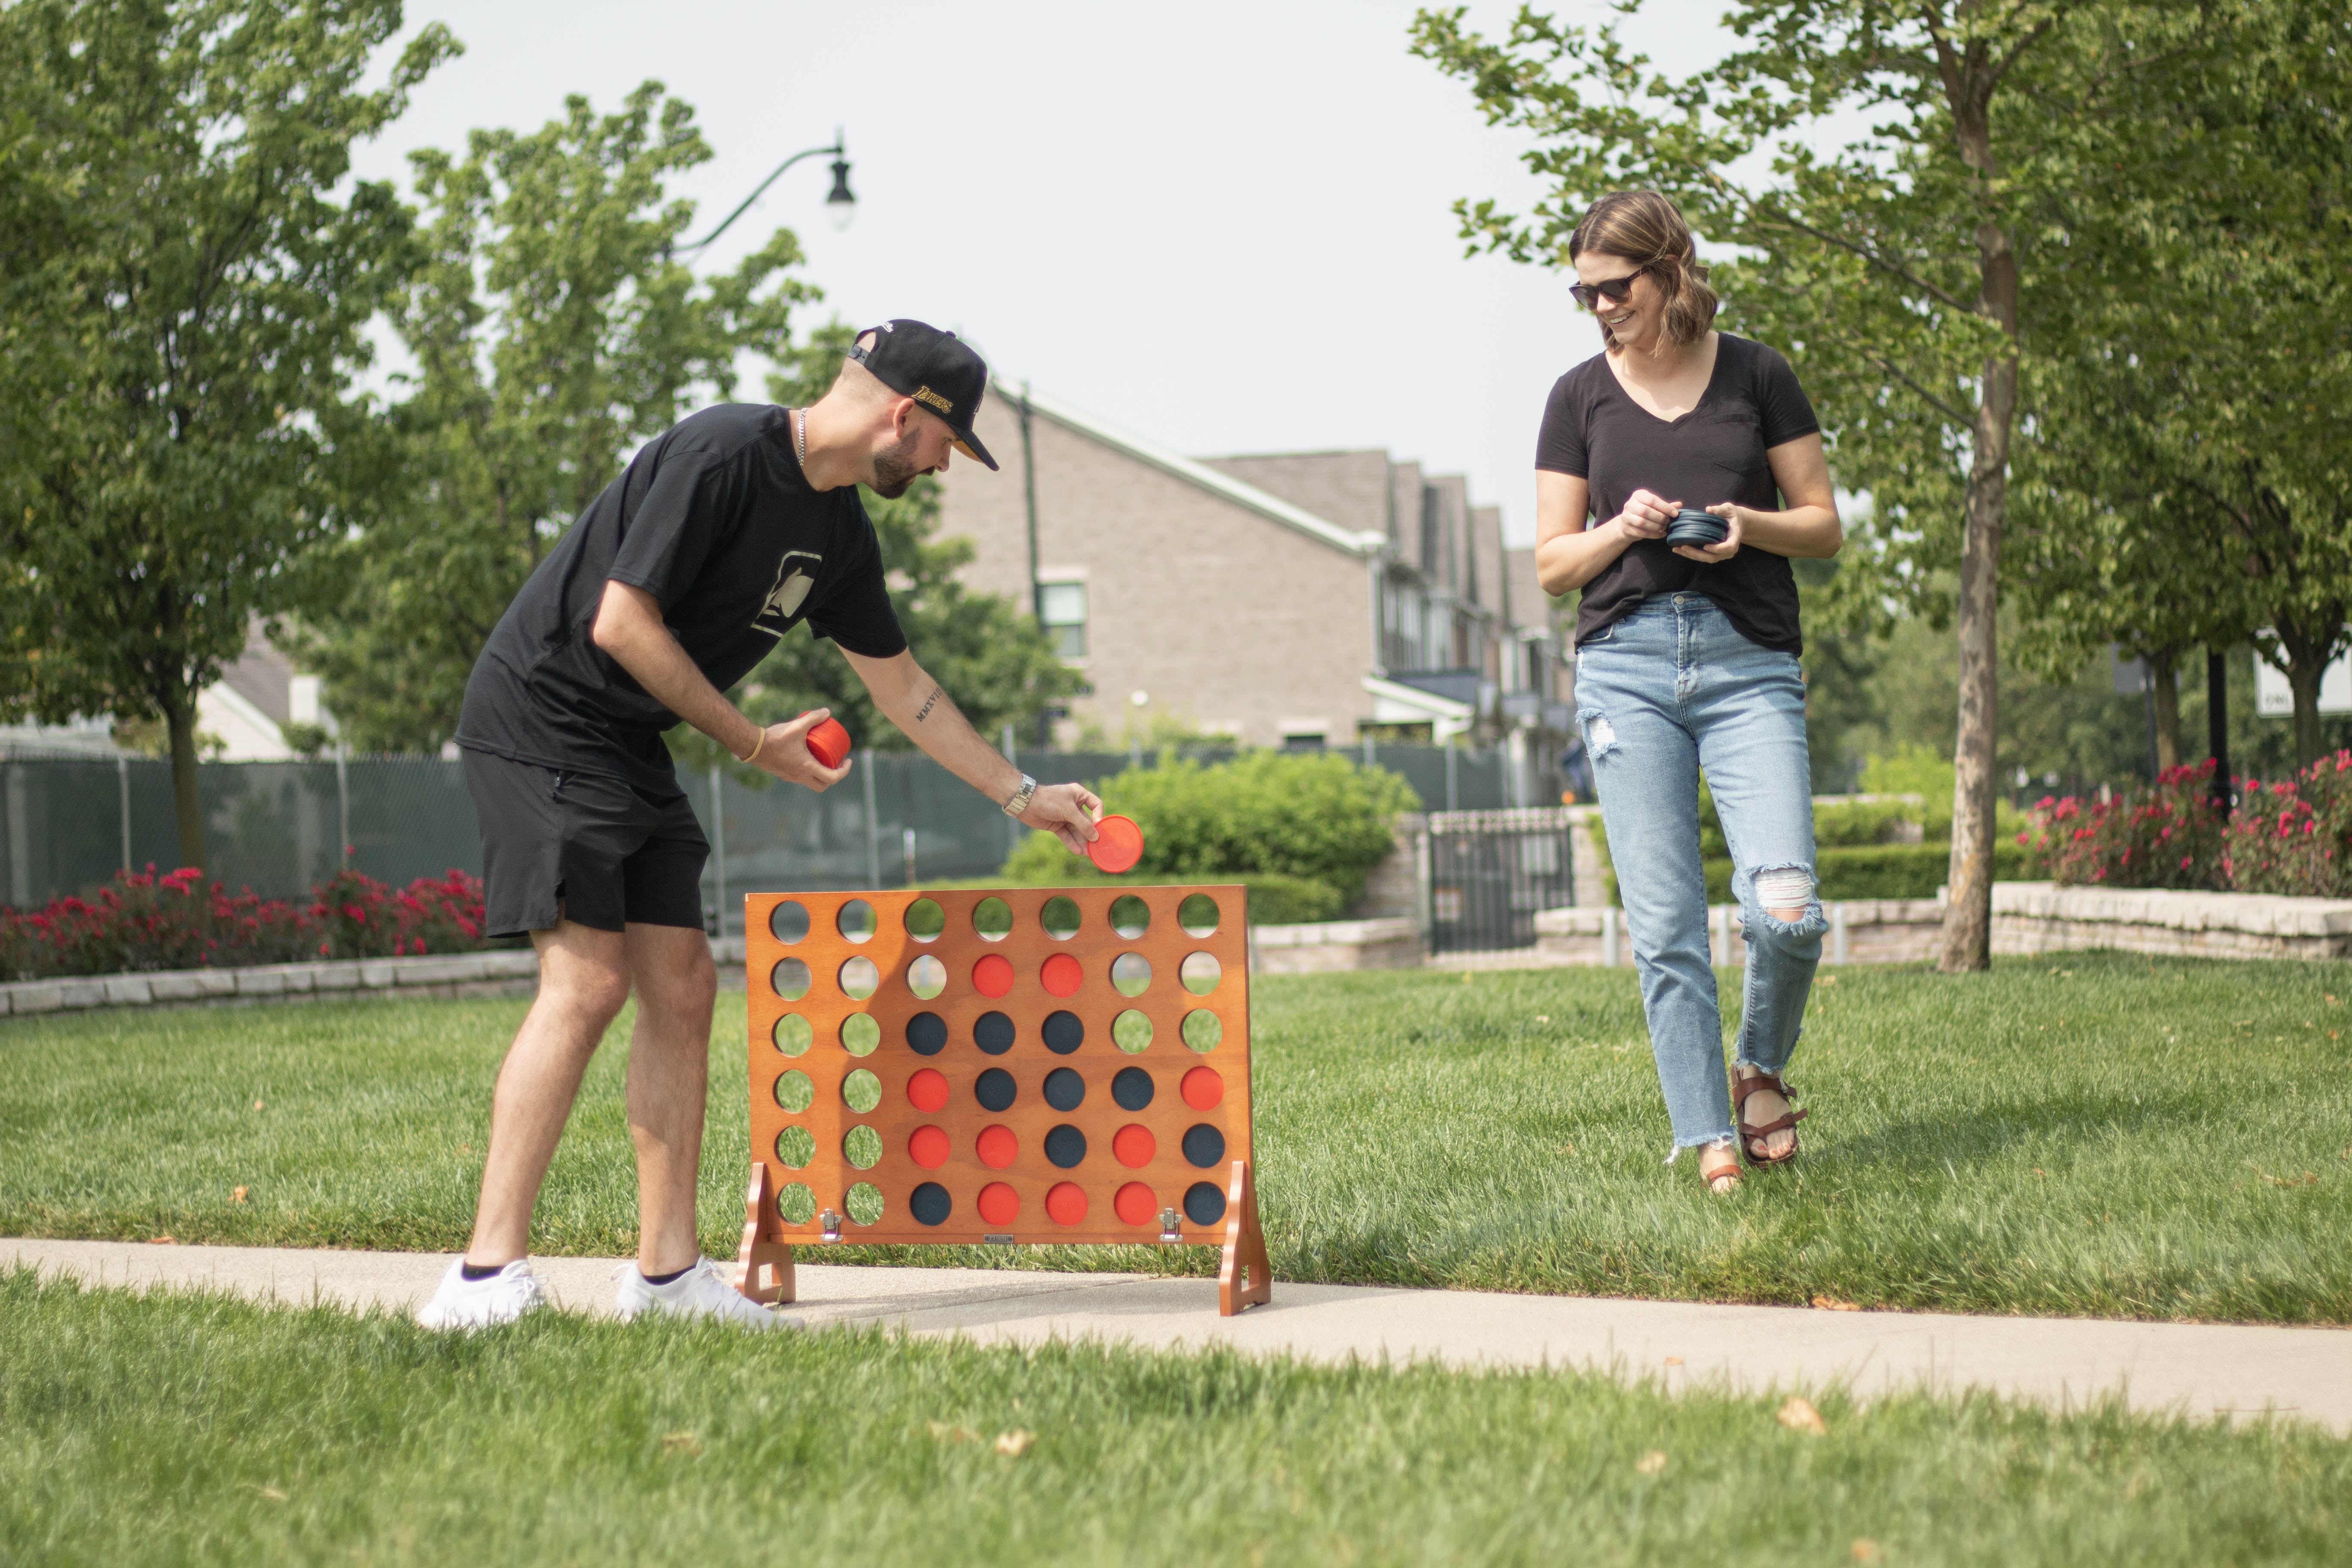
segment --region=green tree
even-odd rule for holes
[[[246,0],[20,0],[0,10],[0,211],[8,217],[0,261],[0,547],[5,701],[10,711],[58,719],[77,710],[162,721],[169,734],[182,863],[205,866],[205,828],[196,788],[195,698],[244,647],[252,618],[281,609],[301,555],[338,531],[336,464],[366,416],[350,387],[370,353],[364,326],[401,279],[411,223],[389,185],[358,182],[341,195],[352,145],[395,117],[414,86],[457,46],[437,24],[410,40],[380,88],[365,88],[376,53],[402,26],[396,0],[320,5]]]
[[[392,411],[393,451],[371,471],[381,481],[361,527],[312,575],[308,622],[294,633],[348,736],[368,750],[434,751],[455,732],[468,672],[492,627],[553,541],[614,478],[635,447],[677,420],[711,387],[721,401],[733,395],[739,355],[785,356],[791,308],[818,292],[784,273],[802,259],[794,235],[782,228],[729,275],[703,280],[673,254],[694,205],[667,196],[668,182],[712,156],[687,105],[650,81],[632,91],[619,114],[597,116],[585,98],[568,98],[564,116],[529,136],[507,130],[474,132],[462,162],[439,150],[414,153],[417,193],[427,207],[419,269],[394,303],[392,321],[419,364],[413,395]]]

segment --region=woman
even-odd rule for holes
[[[1605,351],[1559,378],[1549,399],[1538,452],[1538,576],[1549,594],[1583,590],[1576,634],[1578,719],[1602,810],[1635,955],[1654,1058],[1674,1130],[1674,1152],[1698,1146],[1700,1177],[1711,1191],[1729,1192],[1740,1180],[1739,1150],[1759,1166],[1795,1157],[1797,1111],[1780,1078],[1797,1038],[1826,922],[1816,892],[1798,596],[1790,558],[1833,556],[1843,539],[1818,424],[1789,363],[1769,347],[1710,330],[1717,304],[1680,212],[1658,193],[1604,195],[1585,216],[1570,239],[1576,300],[1598,317]],[[1710,957],[1697,810],[1703,768],[1728,841],[1748,948],[1744,1012],[1727,1106],[1718,1004]],[[1708,513],[1726,528],[1720,543],[1671,543],[1664,538],[1684,508]]]

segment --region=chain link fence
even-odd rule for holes
[[[888,887],[991,877],[1027,831],[922,753],[861,751],[851,778],[821,796],[786,784],[756,790],[723,774],[680,776],[714,852],[703,881],[706,904],[723,910],[748,891]],[[197,771],[213,876],[268,896],[299,896],[344,865],[396,886],[456,868],[481,871],[477,822],[459,761],[397,756],[315,762],[202,763]],[[152,760],[16,753],[0,759],[0,899],[20,910],[95,888],[125,868],[171,869],[179,860],[169,763]],[[1348,750],[1351,757],[1400,773],[1431,809],[1485,810],[1507,806],[1509,762],[1501,751],[1381,744]],[[1044,783],[1083,782],[1093,787],[1127,767],[1158,765],[1150,753],[1020,752],[1019,764]],[[1212,764],[1232,752],[1212,750],[1184,753]]]

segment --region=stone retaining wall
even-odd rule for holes
[[[1263,973],[1301,973],[1421,966],[1426,959],[1416,921],[1406,917],[1303,924],[1257,926],[1251,930],[1253,971]]]

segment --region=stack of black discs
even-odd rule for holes
[[[1727,520],[1702,510],[1683,509],[1664,536],[1664,542],[1674,546],[1710,547],[1720,545],[1727,536],[1729,531]]]

